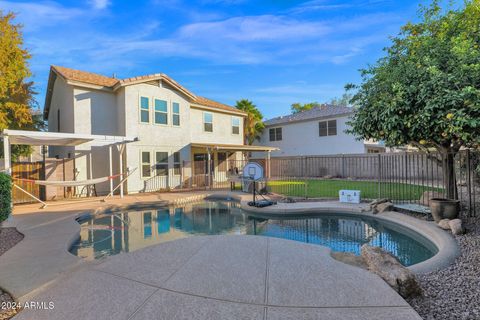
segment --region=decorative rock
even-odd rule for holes
[[[368,269],[368,267],[365,262],[363,258],[363,257],[356,255],[352,253],[344,252],[340,252],[332,251],[331,254],[332,257],[337,260],[363,269]]]
[[[294,198],[290,197],[285,197],[287,198],[283,198],[281,202],[286,203],[295,203],[297,202]]]
[[[461,255],[457,258],[453,264],[447,267],[427,274],[420,274],[416,276],[422,288],[424,293],[423,297],[414,297],[407,300],[412,307],[418,312],[422,319],[448,320],[457,319],[469,320],[480,319],[480,284],[479,280],[480,264],[480,215],[476,216],[463,221],[464,229],[468,229],[468,234],[455,238],[461,250]]]
[[[427,206],[429,206],[430,202],[430,199],[435,198],[443,198],[446,196],[442,193],[437,191],[425,191],[422,195],[420,199],[420,204]]]
[[[389,199],[383,198],[384,199],[379,199],[375,200],[370,203],[370,209],[372,210],[373,214],[381,213],[387,211],[393,210],[394,206],[393,204]]]
[[[371,202],[370,201],[370,206],[374,206],[379,204],[381,203],[390,202],[390,200],[386,198],[380,198],[382,199],[377,199]]]
[[[463,234],[464,232],[463,226],[462,225],[462,221],[459,219],[452,219],[454,220],[450,220],[449,223],[450,229],[451,229],[453,234],[456,235]]]
[[[443,219],[438,222],[438,227],[439,227],[445,230],[451,230],[451,228],[449,224],[449,222],[452,220],[448,219]]]
[[[386,202],[379,204],[376,206],[376,211],[377,209],[378,213],[382,213],[384,212],[393,210],[394,207],[393,203],[389,202]]]
[[[366,244],[361,247],[361,255],[366,263],[370,271],[378,275],[403,297],[405,298],[422,294],[422,291],[413,273],[405,267],[392,255],[379,247],[373,247]]]

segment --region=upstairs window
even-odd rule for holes
[[[167,102],[163,100],[155,99],[154,102],[154,120],[155,124],[164,124],[164,125],[168,124],[168,111]]]
[[[149,123],[150,118],[149,107],[149,98],[147,97],[140,97],[140,122],[145,123]]]
[[[204,121],[204,131],[207,132],[213,132],[213,114],[205,111],[203,119]]]
[[[172,105],[172,124],[175,126],[180,126],[180,107],[179,103],[175,102],[173,102]]]
[[[337,135],[337,121],[335,120],[328,120],[330,121],[325,121],[319,122],[319,136],[330,136]]]
[[[240,119],[237,117],[232,117],[232,134],[238,135],[240,132]]]
[[[269,135],[270,141],[281,141],[282,139],[282,127],[277,127],[279,128],[270,128],[269,131]]]
[[[181,165],[180,156],[180,152],[174,152],[173,155],[174,164],[173,162],[174,170],[174,174],[176,175],[180,175],[181,173]]]
[[[142,178],[147,178],[151,176],[151,169],[150,152],[146,151],[148,152],[141,152],[141,156]]]
[[[168,174],[168,152],[156,152],[156,175],[159,176],[167,176]]]

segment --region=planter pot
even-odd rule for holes
[[[438,222],[443,219],[453,219],[457,218],[459,213],[460,207],[460,201],[456,200],[441,198],[431,198],[430,201],[430,207],[432,216],[435,221]]]

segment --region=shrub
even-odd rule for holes
[[[12,181],[10,175],[4,173],[0,173],[0,222],[4,221],[10,215],[12,207]]]

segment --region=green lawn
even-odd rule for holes
[[[272,180],[268,182],[271,191],[277,193],[287,196],[293,196],[304,197],[306,192],[308,198],[338,198],[340,189],[360,190],[362,199],[374,199],[379,197],[378,190],[378,182],[370,181],[337,180],[333,179],[324,180],[313,179],[307,180]],[[380,187],[380,197],[395,200],[419,200],[424,191],[432,190],[437,191],[441,191],[441,189],[431,187],[400,183],[382,183]]]

